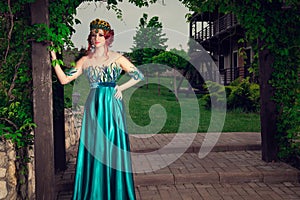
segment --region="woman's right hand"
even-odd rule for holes
[[[57,59],[56,54],[54,50],[52,50],[50,51],[51,57],[51,59],[52,61]]]

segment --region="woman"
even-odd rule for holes
[[[107,200],[111,199],[118,200],[136,199],[131,164],[129,139],[126,130],[125,113],[122,100],[122,92],[142,80],[144,75],[127,59],[121,55],[108,49],[113,41],[114,33],[109,23],[103,20],[95,19],[90,24],[90,33],[88,39],[89,47],[85,56],[78,60],[75,67],[70,74],[66,75],[57,64],[54,69],[61,84],[66,84],[79,77],[82,73],[85,74],[89,81],[91,89],[85,105],[84,113],[78,150],[73,199],[80,200]],[[120,75],[122,70],[128,73],[132,78],[127,82],[119,86],[115,84],[117,79]],[[52,60],[56,59],[56,53],[51,51]]]

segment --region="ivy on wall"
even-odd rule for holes
[[[217,9],[223,13],[232,13],[236,15],[241,26],[246,30],[246,38],[252,45],[256,53],[260,50],[268,49],[274,59],[272,67],[274,68],[273,76],[270,82],[275,89],[275,94],[273,98],[277,105],[277,127],[279,147],[279,158],[288,159],[300,154],[299,142],[300,132],[300,82],[299,78],[300,70],[300,38],[299,34],[300,24],[300,2],[297,0],[243,0],[239,1],[233,0],[212,0],[208,1],[202,0],[181,0],[191,11],[200,12],[213,11]],[[258,47],[258,40],[264,41],[264,46]]]
[[[0,137],[11,140],[15,145],[19,153],[18,158],[20,168],[19,171],[18,184],[21,188],[26,177],[26,162],[29,160],[25,150],[33,144],[33,137],[30,133],[34,127],[32,105],[31,48],[31,41],[43,42],[48,45],[53,42],[55,51],[60,52],[62,47],[68,46],[72,47],[70,36],[74,32],[73,25],[80,22],[74,18],[76,11],[82,0],[49,0],[50,25],[41,24],[31,25],[30,12],[30,4],[35,0],[15,0],[12,4],[11,0],[0,1],[0,100]],[[299,135],[300,129],[300,113],[299,62],[300,58],[299,37],[299,14],[300,6],[298,0],[225,0],[221,1],[217,0],[206,1],[202,0],[179,0],[192,10],[197,11],[212,11],[217,7],[223,12],[233,12],[237,16],[239,21],[246,30],[247,38],[257,48],[256,42],[257,38],[264,40],[266,45],[261,48],[268,48],[274,57],[273,66],[274,70],[272,84],[276,90],[274,98],[278,106],[278,130],[281,147],[280,156],[288,157],[299,153],[299,148],[295,141]],[[107,8],[115,10],[117,17],[122,18],[122,12],[117,6],[123,0],[107,0]],[[158,1],[157,0],[127,0],[138,7],[147,6]]]
[[[30,34],[30,30],[23,27],[30,27],[30,16],[28,4],[33,1],[24,1],[12,4],[10,1],[0,2],[0,24],[1,28],[0,33],[0,82],[0,140],[6,139],[12,141],[15,145],[16,150],[17,176],[18,181],[17,188],[19,192],[26,191],[26,185],[22,184],[26,181],[27,171],[26,165],[29,159],[27,153],[27,148],[31,146],[33,142],[33,137],[31,133],[34,126],[32,115],[32,84],[30,64],[31,53],[31,48],[30,43],[31,39]]]
[[[0,2],[0,91],[0,140],[10,140],[15,145],[17,156],[17,190],[21,199],[26,199],[26,182],[28,173],[27,168],[27,163],[30,159],[28,156],[28,148],[32,147],[34,136],[33,138],[32,131],[35,126],[33,122],[32,93],[31,48],[31,41],[41,42],[47,45],[53,44],[53,49],[61,54],[61,47],[72,47],[74,43],[69,39],[74,32],[73,25],[81,22],[74,18],[76,9],[84,0],[63,0],[59,1],[53,0],[49,0],[49,13],[50,25],[42,24],[31,25],[30,4],[36,0],[6,0]],[[116,6],[123,0],[107,0],[107,9],[114,10],[119,19],[122,17],[122,11]],[[128,0],[132,3],[139,7],[146,6],[157,1],[155,0]]]

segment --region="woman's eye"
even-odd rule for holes
[[[98,35],[96,34],[92,34],[91,37],[96,37]],[[105,35],[101,34],[97,34],[100,36],[98,37],[103,37]]]

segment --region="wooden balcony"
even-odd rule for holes
[[[222,69],[216,70],[211,70],[204,72],[201,74],[205,80],[209,80],[217,82],[225,85],[229,85],[230,83],[238,78],[242,78],[251,77],[251,81],[253,79],[253,75],[248,72],[250,71],[248,71],[251,66],[252,65],[245,65],[245,66],[233,68],[234,67]]]
[[[234,14],[226,14],[216,20],[212,22],[207,21],[207,26],[203,27],[199,32],[197,32],[193,35],[194,39],[200,42],[200,43],[204,41],[208,40],[227,32],[232,28],[239,24]]]

